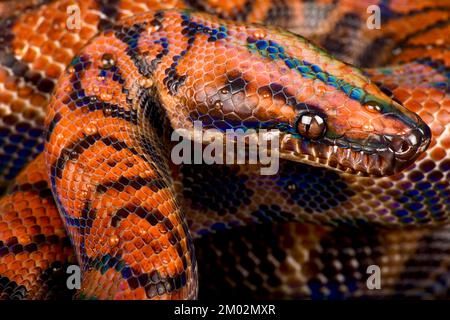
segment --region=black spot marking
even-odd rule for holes
[[[121,256],[103,255],[105,256],[98,257],[94,259],[91,258],[88,265],[99,271],[103,274],[110,269],[114,269],[121,272],[124,279],[126,279],[129,285],[132,290],[142,286],[145,290],[148,298],[153,298],[156,296],[170,293],[182,288],[186,285],[187,281],[185,270],[174,277],[162,277],[159,272],[155,270],[148,273],[142,273],[137,271],[130,267],[122,260]]]
[[[107,146],[113,147],[116,151],[120,151],[125,149],[130,151],[133,154],[138,156],[145,161],[147,161],[147,158],[141,154],[133,147],[128,146],[125,142],[121,141],[114,137],[109,136],[103,137],[97,133],[92,135],[88,135],[77,141],[72,143],[61,150],[60,155],[57,160],[52,166],[52,175],[61,179],[62,175],[66,162],[70,160],[74,161],[78,159],[80,155],[93,145],[98,141],[100,141]]]
[[[281,208],[277,205],[272,205],[268,206],[263,204],[259,206],[258,210],[251,213],[251,215],[258,219],[259,221],[263,223],[270,222],[285,222],[292,221],[296,218],[295,217],[292,213],[281,210]]]
[[[16,58],[10,46],[15,36],[11,29],[16,21],[15,16],[0,20],[0,64],[11,71],[14,76],[19,79],[23,79],[25,83],[33,86],[38,90],[44,93],[51,93],[54,88],[54,80],[48,78],[44,78],[38,73],[31,70],[30,69],[27,63]]]
[[[253,191],[245,186],[249,177],[238,173],[235,167],[219,165],[204,166],[190,165],[182,165],[181,172],[183,176],[182,180],[184,185],[183,194],[185,198],[190,200],[194,208],[215,210],[220,216],[229,213],[233,214],[238,212],[239,208],[242,204],[250,204]]]
[[[365,49],[360,55],[357,59],[357,65],[364,67],[372,67],[380,63],[380,57],[384,56],[379,52],[385,52],[386,48],[393,45],[393,38],[389,35],[384,35],[383,37],[377,38],[372,41]]]
[[[55,81],[49,78],[43,78],[41,74],[35,72],[30,69],[27,63],[16,58],[10,47],[11,41],[15,38],[11,28],[15,21],[14,17],[0,21],[0,64],[11,71],[11,72],[18,80],[21,79],[27,84],[32,86],[39,91],[48,94],[52,92],[54,88]]]
[[[58,112],[57,112],[51,121],[49,125],[47,130],[46,131],[46,139],[47,143],[49,141],[54,129],[56,125],[62,118],[61,114]]]
[[[288,161],[280,161],[279,177],[276,183],[290,194],[290,198],[307,212],[312,214],[316,212],[322,212],[335,207],[344,202],[354,195],[354,191],[350,189],[346,183],[341,180],[339,174],[333,171]]]
[[[308,281],[308,285],[312,299],[344,299],[353,292],[362,286],[366,287],[366,279],[362,280],[357,275],[366,274],[368,266],[374,264],[380,265],[382,255],[378,230],[372,227],[360,228],[340,227],[333,230],[321,239],[320,244],[320,250],[314,250],[310,252],[310,257],[311,261],[321,261],[321,264],[316,266],[315,274],[311,275]],[[347,293],[339,289],[342,284],[348,289]],[[347,275],[340,279],[339,274]],[[351,261],[358,261],[356,265]],[[341,262],[336,265],[336,261]],[[326,282],[321,280],[325,278]]]
[[[48,184],[47,181],[42,180],[37,182],[30,184],[32,183],[28,183],[17,185],[15,185],[12,190],[11,193],[20,192],[28,192],[26,191],[32,192],[36,194],[41,198],[52,198],[52,194]]]
[[[281,0],[279,1],[275,1],[271,3],[271,6],[267,13],[266,17],[265,17],[264,21],[266,24],[275,25],[281,26],[287,22],[292,20],[292,14],[288,4],[285,0]]]
[[[170,231],[174,228],[169,219],[160,212],[157,208],[153,208],[149,210],[141,206],[129,205],[119,209],[112,215],[111,222],[111,227],[117,227],[120,223],[120,221],[127,218],[130,214],[134,214],[147,221],[153,226],[157,225],[159,223],[163,223],[167,228],[167,226],[171,227],[166,229]],[[174,232],[177,233],[176,229]]]
[[[231,296],[237,298],[253,298],[274,299],[267,287],[271,286],[275,287],[281,284],[280,279],[276,272],[279,267],[278,262],[282,263],[287,258],[285,249],[275,236],[280,233],[280,224],[267,224],[254,224],[244,227],[237,227],[227,230],[218,230],[214,233],[207,234],[195,241],[195,246],[199,263],[199,299],[213,299],[225,296]],[[206,280],[214,277],[214,283]],[[252,255],[247,254],[252,251]],[[254,290],[255,286],[259,290]]]
[[[41,244],[58,244],[62,247],[70,247],[70,239],[67,237],[60,237],[56,235],[49,235],[39,234],[32,236],[31,244],[23,245],[19,243],[17,237],[12,237],[6,242],[0,240],[0,257],[5,256],[10,253],[16,255],[20,253],[25,252],[31,253],[37,251]]]
[[[151,181],[149,181],[139,176],[135,176],[129,178],[122,176],[115,181],[104,182],[96,186],[96,191],[99,193],[106,193],[110,189],[114,189],[118,191],[123,191],[126,186],[132,186],[135,190],[139,190],[144,187],[150,188],[154,193],[161,189],[165,186],[164,182],[160,179],[156,180],[152,178],[147,178]]]
[[[402,102],[397,99],[394,95],[391,90],[385,87],[380,83],[376,83],[376,84],[384,94],[385,94],[393,100],[401,105],[402,105]]]
[[[298,101],[297,100],[291,92],[289,92],[287,88],[282,85],[278,83],[270,83],[269,85],[258,88],[258,94],[261,96],[270,95],[273,99],[281,101],[285,104],[294,107],[298,105]]]
[[[185,75],[179,75],[176,71],[175,69],[169,69],[169,70],[166,77],[163,81],[164,85],[168,88],[169,92],[171,95],[175,95],[177,92],[180,86],[183,85],[186,80],[187,76]]]
[[[15,300],[22,300],[26,298],[27,292],[26,288],[22,285],[18,285],[15,281],[10,280],[8,277],[4,276],[0,276],[0,299]]]
[[[143,110],[144,118],[149,122],[151,126],[156,132],[157,136],[162,137],[167,137],[171,132],[172,128],[165,109],[161,103],[158,95],[155,89],[149,89],[141,88],[139,91],[138,98],[140,109]],[[148,142],[147,147],[151,146],[152,144]],[[151,152],[156,155],[156,152]]]
[[[320,41],[326,50],[334,54],[338,54],[342,56],[350,55],[353,48],[348,42],[353,38],[351,32],[355,32],[352,30],[359,30],[362,23],[365,23],[357,14],[353,13],[346,13],[336,24],[333,32],[327,35],[323,41]]]
[[[229,19],[237,21],[246,21],[248,16],[253,10],[254,5],[256,0],[247,0],[244,4],[242,8],[238,8],[236,7],[232,8],[231,12],[226,12],[220,11],[210,5],[206,2],[195,0],[184,0],[192,8],[202,11],[207,12],[216,16],[223,19]]]
[[[138,45],[139,39],[141,35],[145,30],[147,23],[143,22],[145,23],[139,24],[135,24],[131,27],[127,27],[118,25],[113,27],[114,32],[117,38],[119,39],[127,45],[126,53],[134,63],[140,74],[148,78],[152,76],[154,70],[151,64],[147,64],[144,57],[143,59],[138,51]]]
[[[71,263],[67,262],[53,261],[49,268],[45,269],[41,274],[38,281],[44,285],[47,291],[43,299],[46,300],[68,300],[72,298],[76,291],[76,289],[68,290],[66,283],[67,279],[67,275],[66,271]]]
[[[400,298],[406,297],[410,297],[422,299],[435,299],[439,297],[444,300],[450,292],[449,288],[450,284],[450,274],[443,261],[436,257],[442,257],[447,256],[450,252],[450,245],[448,237],[448,227],[443,227],[432,232],[419,240],[415,253],[410,255],[410,258],[406,261],[404,270],[400,275],[400,280],[395,288],[396,296]]]
[[[101,18],[97,26],[99,30],[100,31],[111,28],[113,24],[117,19],[118,13],[118,6],[120,2],[120,0],[96,0],[96,2],[100,11],[106,16],[106,20],[105,18]]]

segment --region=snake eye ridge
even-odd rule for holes
[[[322,117],[316,114],[308,112],[300,115],[296,124],[296,128],[299,134],[307,138],[312,139],[318,139],[324,135],[326,130],[326,126],[325,121]]]

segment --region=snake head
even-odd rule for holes
[[[189,64],[176,66],[185,76],[185,86],[177,93],[184,100],[179,104],[187,107],[187,116],[190,121],[202,120],[206,128],[230,129],[243,128],[275,128],[280,130],[280,154],[282,158],[368,175],[382,176],[397,173],[412,163],[428,147],[431,137],[430,129],[417,115],[386,95],[357,68],[336,59],[304,38],[281,29],[242,24],[228,25],[224,21],[191,15],[184,34],[195,34],[189,54]],[[178,108],[177,113],[185,112]],[[194,44],[202,42],[201,47]]]

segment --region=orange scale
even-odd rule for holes
[[[0,66],[0,80],[1,82],[5,82],[8,77],[9,79],[9,74],[4,68]],[[5,92],[1,92],[1,94],[5,94]]]
[[[98,23],[99,19],[99,15],[97,13],[93,13],[87,12],[83,17],[83,22],[89,25],[96,25]]]
[[[143,219],[138,219],[135,224],[139,231],[139,235],[145,240],[150,240],[154,239],[149,234],[149,229],[152,228],[152,227],[147,220]],[[141,204],[140,202],[139,204]],[[148,209],[147,211],[149,211]]]
[[[174,260],[169,260],[169,262],[165,265],[166,267],[166,272],[168,277],[175,277],[179,272],[177,269],[176,261],[180,260],[178,259]]]
[[[21,225],[22,226],[17,227],[15,231],[16,235],[16,237],[18,237],[20,243],[22,243],[28,240],[29,238],[29,236],[27,234],[27,228]]]
[[[427,93],[421,90],[415,90],[412,94],[412,98],[415,100],[419,103],[423,103],[427,98],[428,97]]]
[[[0,231],[3,235],[3,232],[9,229],[8,223],[4,222],[1,222],[0,220]],[[7,238],[3,236],[2,236],[2,238]]]
[[[143,300],[147,298],[146,295],[145,289],[141,287],[138,287],[138,288],[134,290],[134,299],[139,300]]]
[[[46,223],[45,221],[41,221],[42,218],[39,218],[37,223],[39,224],[35,225],[34,225],[29,228],[30,234],[31,235],[36,235],[41,233],[41,225],[45,224]]]
[[[13,277],[13,281],[20,285],[24,285],[23,281],[24,276],[23,278],[24,270],[25,272],[27,271],[22,268],[15,270],[15,275]],[[15,269],[14,266],[13,268]]]
[[[428,99],[424,104],[425,109],[429,112],[431,113],[435,113],[435,112],[439,111],[440,107],[441,107],[439,103],[433,100]]]
[[[23,266],[29,270],[30,272],[31,270],[31,269],[35,267],[35,262],[32,258],[31,260],[31,254],[29,258],[30,259],[25,260],[23,264]],[[0,266],[0,273],[2,272]]]
[[[45,71],[45,75],[50,78],[57,79],[61,73],[62,71],[61,67],[59,65],[55,64],[50,64],[46,70]]]
[[[12,269],[17,271],[21,269],[22,264],[21,263],[20,258],[22,255],[22,253],[21,253],[14,255],[15,260],[12,262],[10,266],[11,268]],[[17,277],[20,277],[20,275],[17,275]]]
[[[132,231],[128,229],[127,229],[122,232],[120,237],[125,241],[132,241],[135,237]],[[128,250],[128,251],[132,251],[134,247],[134,245],[130,242],[129,242],[124,245],[124,248]],[[123,225],[123,222],[122,223]]]
[[[157,240],[161,237],[161,233],[157,227],[155,226],[151,227],[148,231],[148,235],[152,238],[156,240]]]
[[[439,137],[445,130],[445,126],[439,124],[435,122],[431,125],[431,130],[432,134],[435,138]]]
[[[12,199],[14,201],[10,202],[9,199],[12,197],[8,197],[4,200],[8,200],[8,202],[4,205],[3,210],[6,211],[14,211],[14,203],[15,199],[21,199],[22,197],[19,198],[14,195],[13,194]]]
[[[38,195],[32,194],[31,193],[28,199],[28,208],[25,209],[21,211],[21,216],[26,217],[24,216],[29,216],[34,215],[33,210],[31,210],[35,207],[41,206],[42,201],[46,199],[40,198]]]
[[[445,126],[446,125],[449,123],[450,123],[450,107],[448,112],[445,108],[442,108],[437,114],[437,119],[441,124]]]
[[[169,232],[166,227],[162,224],[158,224],[154,227],[159,231],[160,235],[165,235]]]
[[[168,217],[172,214],[171,213],[175,211],[176,209],[175,205],[173,203],[169,202],[165,202],[161,205],[160,205],[158,209],[160,210],[162,214]]]
[[[66,33],[59,39],[61,47],[66,48],[71,48],[76,41],[76,37],[74,34],[70,33]]]
[[[108,176],[117,176],[117,177],[121,175],[122,173],[122,169],[116,166],[112,168],[111,169]]]
[[[22,101],[17,100],[13,102],[12,102],[10,106],[11,111],[17,113],[21,113],[21,112],[25,107],[25,103]]]
[[[440,147],[436,147],[432,152],[431,150],[431,156],[433,160],[437,161],[441,160],[446,157],[446,150]]]
[[[163,265],[158,255],[153,255],[151,256],[140,263],[140,269],[144,271],[150,272],[154,270],[157,270],[163,277],[166,276],[166,272],[165,274]]]
[[[23,225],[26,226],[30,226],[35,225],[37,221],[36,216],[30,216],[26,217],[23,221]]]
[[[87,26],[82,26],[78,33],[81,39],[89,39],[95,34],[95,30],[93,28],[85,27]]]
[[[429,125],[434,121],[434,116],[430,113],[426,111],[423,110],[418,113],[421,118]]]
[[[440,101],[445,98],[445,91],[439,90],[435,88],[430,88],[428,92],[430,99],[432,99],[436,101]]]
[[[157,201],[158,205],[165,202],[165,200],[163,196],[160,194],[165,190],[161,190],[155,193],[153,193],[153,199],[155,199]]]
[[[154,197],[155,193],[149,189],[147,188],[142,188],[135,193],[135,196],[139,198],[143,203],[147,204],[151,207],[156,208],[159,204],[159,202],[154,199]]]
[[[169,269],[168,267],[170,266],[173,272],[175,271],[175,270],[174,266],[171,266],[170,265],[171,264],[171,260],[172,260],[168,252],[168,250],[164,251],[162,251],[158,256],[161,262],[165,267]]]
[[[9,222],[13,221],[13,220],[17,219],[18,216],[18,212],[14,211],[7,211],[1,215],[4,221]]]
[[[121,199],[116,198],[112,198],[111,201],[111,206],[114,208],[121,208],[123,203]]]
[[[34,260],[37,266],[37,263],[43,259],[44,255],[44,253],[42,251],[38,250],[39,251],[35,251],[30,254],[30,258]]]
[[[156,255],[160,253],[163,249],[160,242],[160,239],[156,240],[152,240],[146,248],[143,249],[148,249],[147,251],[151,249],[152,250],[149,255],[150,256],[156,254]]]
[[[443,140],[442,138],[440,142],[443,147],[447,149],[450,149],[450,136],[446,136],[448,137],[444,137]]]
[[[144,246],[142,250],[143,254],[147,257],[151,257],[151,256],[159,254],[162,250],[159,240],[149,239],[149,237],[145,237],[147,238],[144,238],[146,245],[147,246]]]
[[[151,178],[151,176],[154,176],[153,171],[147,170],[146,171],[147,164],[143,162],[139,162],[139,163],[135,165],[128,169],[128,172],[133,176],[133,175],[137,175],[145,179]],[[124,165],[128,168],[128,165],[126,164]],[[128,161],[128,160],[129,159],[125,160]]]
[[[411,111],[418,113],[421,109],[422,111],[422,105],[417,102],[418,101],[413,100],[409,100],[404,103],[405,107]]]
[[[3,257],[3,262],[9,265],[15,262],[16,262],[15,257],[13,254],[7,254],[7,255]],[[6,239],[8,239],[7,237]]]
[[[30,87],[24,86],[25,87],[18,88],[18,92],[17,93],[19,97],[26,97],[30,95],[33,91],[34,90]]]
[[[63,33],[64,32],[60,30],[63,28],[65,28],[65,24],[59,23],[56,20],[52,26],[51,31],[47,33],[47,35],[48,39],[57,43],[57,42],[61,37]]]
[[[9,77],[6,79],[6,83],[5,81],[4,86],[7,90],[14,91],[14,92],[17,91],[17,84],[13,77]]]
[[[134,246],[138,249],[141,250],[145,245],[144,241],[141,238],[137,237],[133,240],[133,242]]]
[[[16,41],[20,39],[23,40],[27,40],[30,35],[32,34],[28,28],[25,28],[20,25],[20,23],[19,23],[15,26],[13,27],[13,31],[15,35],[15,39],[14,44],[18,42]]]
[[[43,229],[43,233],[47,235],[53,235],[54,233],[54,227],[50,225],[46,226]]]
[[[135,189],[131,187],[127,187],[123,192],[119,193],[119,199],[124,202],[128,202],[131,198],[133,194],[135,191]]]
[[[0,102],[2,102],[7,105],[11,103],[12,98],[12,94],[11,94],[7,92],[1,92],[0,95]],[[4,82],[3,78],[2,80],[1,77],[1,71],[0,74],[0,82]]]
[[[145,263],[146,260],[151,260],[149,259],[145,259],[145,258],[141,251],[136,249],[136,246],[135,249],[127,255],[124,255],[124,260],[126,260],[130,265],[135,264],[132,262],[136,262],[137,266],[135,267],[141,270],[145,270],[145,267],[149,265],[151,265],[151,263]]]

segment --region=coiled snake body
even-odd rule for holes
[[[156,1],[59,1],[44,3],[29,1],[0,3],[0,86],[2,183],[9,186],[0,203],[0,298],[69,298],[74,292],[66,288],[66,267],[78,263],[82,271],[81,289],[76,292],[78,298],[119,299],[191,299],[199,297],[238,295],[265,298],[448,297],[450,277],[448,273],[450,236],[446,225],[449,213],[450,131],[449,68],[449,5],[447,1],[333,2],[234,1],[229,3],[187,1],[161,4]],[[206,129],[279,129],[281,164],[275,176],[260,175],[260,165],[171,165],[169,136],[173,129],[190,129],[198,119]],[[368,29],[366,22],[368,5],[377,4],[381,11],[381,29]],[[340,58],[364,67],[386,66],[362,71],[341,61],[298,35],[269,25],[275,25],[309,37]],[[367,285],[367,268],[375,265],[381,269],[382,288],[372,291]],[[70,29],[67,22],[70,11],[79,14],[78,25]]]

